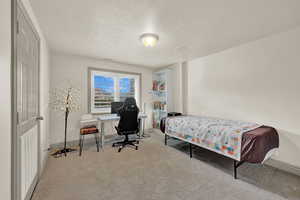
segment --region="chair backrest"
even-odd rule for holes
[[[119,111],[120,119],[118,126],[118,131],[124,134],[133,134],[138,132],[139,125],[138,123],[138,119],[139,109],[136,104],[136,102],[134,98],[126,98],[123,106]]]

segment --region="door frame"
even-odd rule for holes
[[[19,6],[30,25],[38,41],[38,111],[37,115],[40,116],[40,54],[41,46],[40,37],[26,9],[21,0],[11,0],[11,200],[20,200],[21,195],[20,184],[20,149],[18,145],[17,119],[17,36],[18,22],[17,11]],[[37,136],[38,144],[38,153],[37,158],[38,162],[37,171],[37,183],[39,180],[41,169],[41,164],[40,162],[41,158],[40,135],[40,121],[37,122],[38,138]],[[33,193],[35,188],[31,188],[31,193],[24,199],[30,199]]]

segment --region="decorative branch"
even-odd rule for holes
[[[64,138],[64,145],[63,149],[60,149],[53,153],[52,155],[56,157],[63,154],[67,157],[67,152],[71,152],[76,150],[71,148],[67,148],[67,137],[68,117],[70,112],[74,112],[79,110],[80,108],[80,90],[72,87],[67,87],[69,88],[65,88],[61,89],[61,88],[54,89],[50,96],[51,97],[50,102],[50,106],[53,110],[62,111],[64,112],[65,116]]]
[[[79,111],[80,109],[80,90],[71,86],[67,88],[56,88],[51,92],[50,99],[50,106],[53,110],[65,112],[72,112]]]

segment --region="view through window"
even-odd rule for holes
[[[140,74],[135,74],[116,72],[112,72],[97,70],[91,70],[89,74],[91,83],[90,84],[90,107],[91,113],[109,113],[111,110],[111,102],[118,101],[124,101],[128,97],[134,97],[139,104]]]

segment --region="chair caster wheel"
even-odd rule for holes
[[[118,152],[121,152],[121,148],[120,149],[119,147]]]
[[[137,145],[135,149],[138,150],[138,146]]]
[[[115,144],[113,142],[112,147],[115,147]]]

